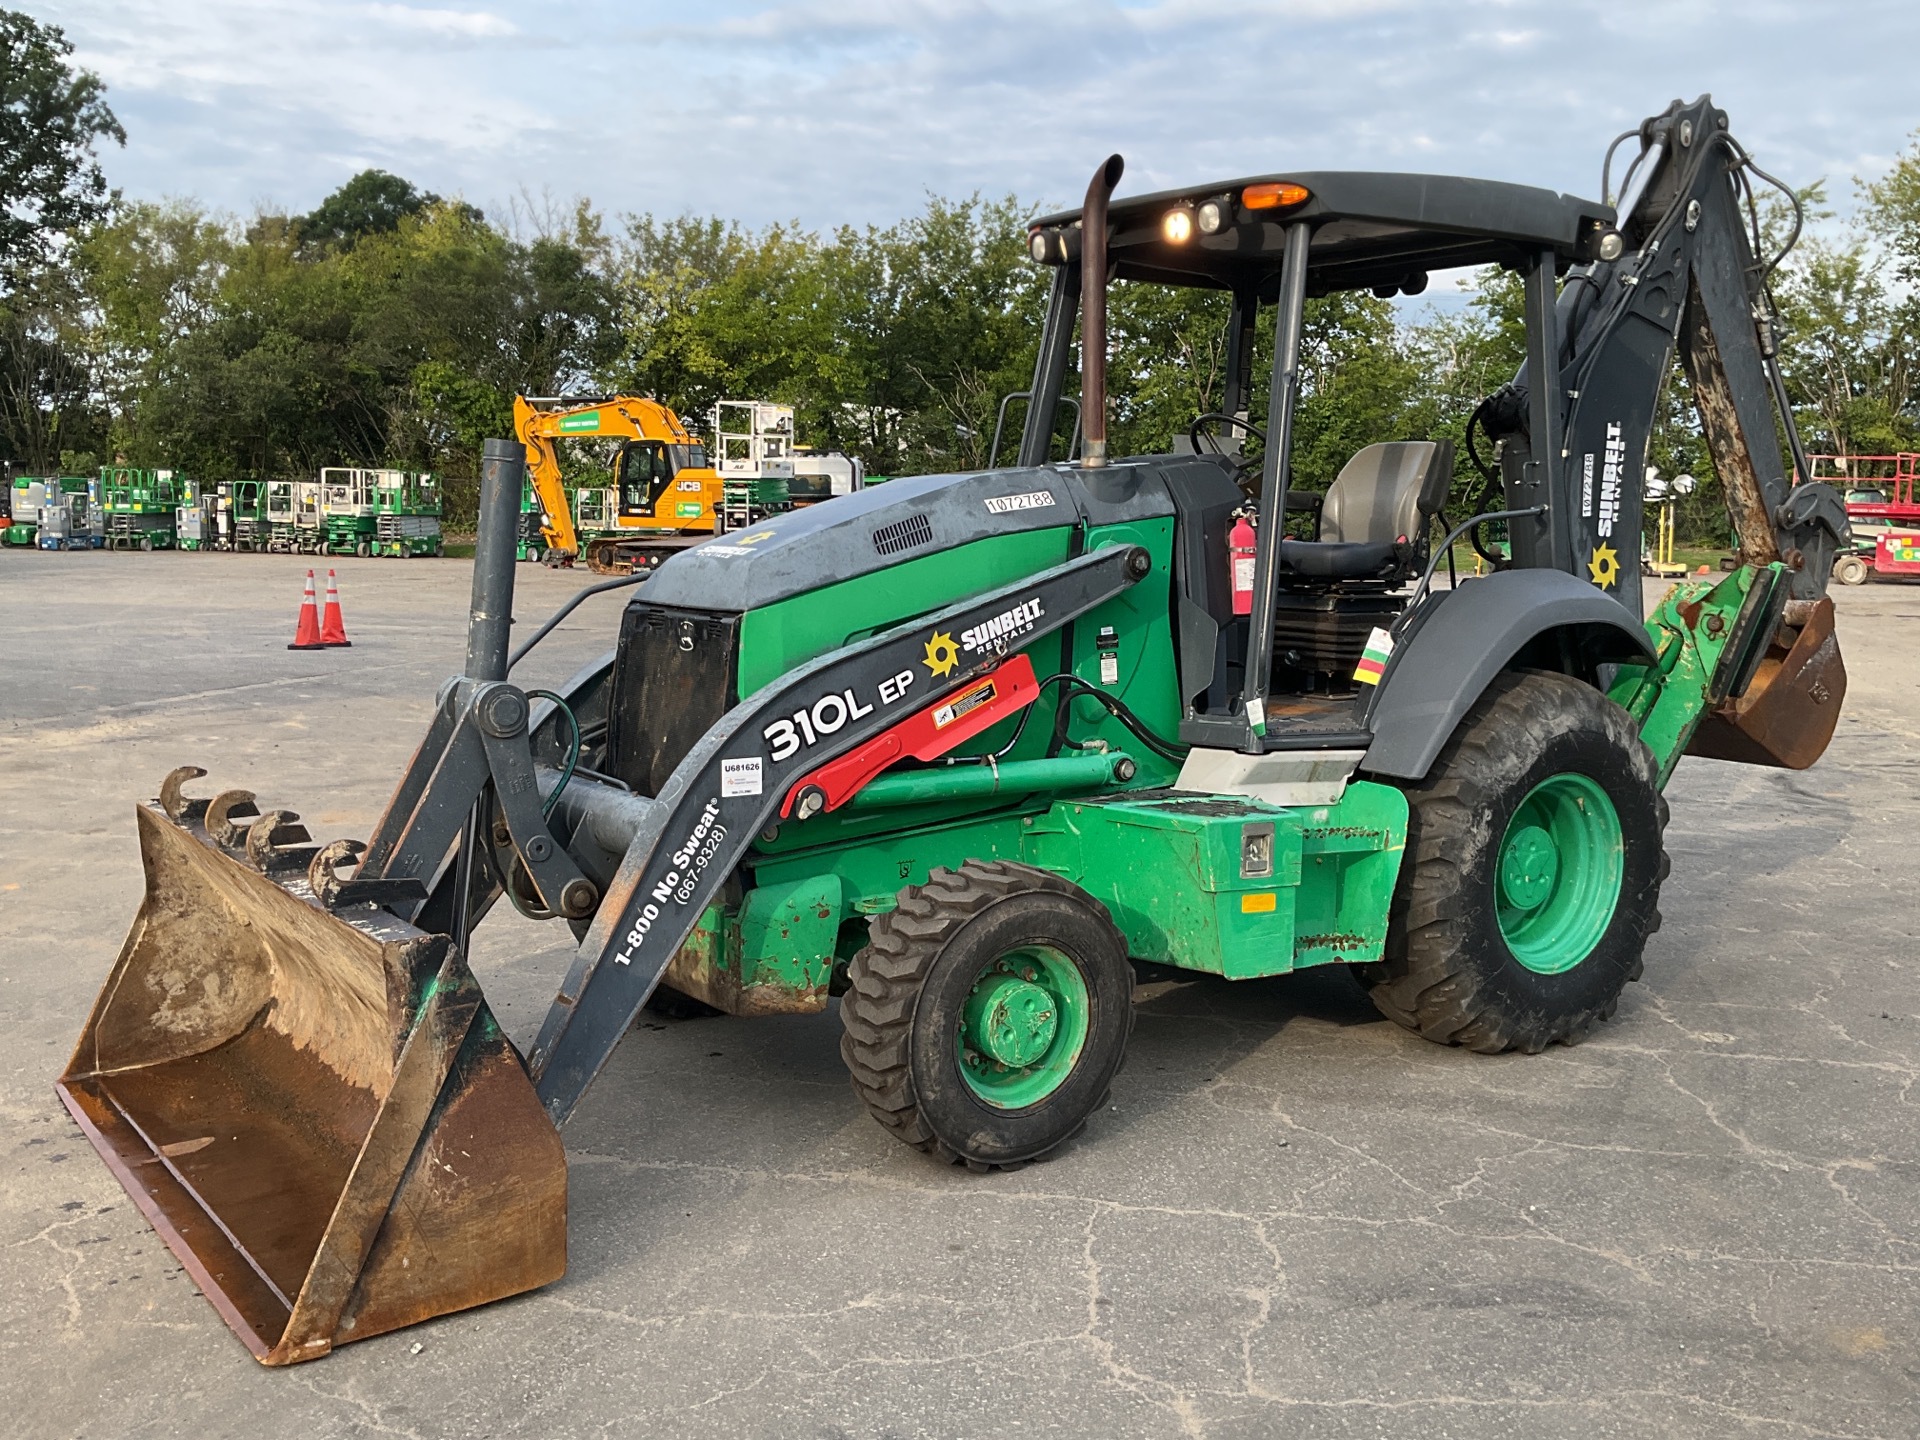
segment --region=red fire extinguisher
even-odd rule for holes
[[[1232,602],[1232,613],[1237,616],[1251,614],[1254,585],[1256,545],[1256,533],[1246,514],[1242,513],[1237,516],[1229,536]]]

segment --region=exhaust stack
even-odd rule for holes
[[[1086,193],[1081,222],[1082,349],[1082,410],[1084,430],[1083,466],[1102,469],[1107,463],[1106,363],[1107,359],[1106,319],[1108,202],[1125,169],[1122,155],[1112,154],[1093,176]]]

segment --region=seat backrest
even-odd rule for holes
[[[1407,441],[1370,444],[1356,453],[1341,470],[1324,497],[1318,538],[1324,542],[1391,542],[1403,537],[1418,539],[1428,518],[1441,510],[1451,481],[1452,442]]]

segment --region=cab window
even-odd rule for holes
[[[620,506],[622,515],[650,515],[673,476],[674,468],[661,443],[653,441],[633,441],[622,448],[619,474]]]

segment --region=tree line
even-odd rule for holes
[[[23,473],[83,473],[110,459],[172,467],[206,481],[310,474],[325,464],[393,465],[442,473],[457,520],[471,512],[480,443],[509,432],[512,395],[626,391],[659,397],[697,428],[717,398],[766,398],[794,404],[802,442],[859,455],[876,474],[922,473],[988,464],[1000,398],[1029,383],[1050,273],[1025,259],[1025,223],[1039,208],[1015,198],[933,198],[898,223],[812,230],[795,223],[754,227],[716,216],[607,215],[584,200],[565,207],[526,197],[494,216],[376,169],[357,175],[309,212],[232,218],[188,200],[127,201],[107,187],[98,150],[125,140],[99,79],[76,67],[59,29],[0,10],[0,156],[0,270],[0,455]],[[1856,218],[1839,224],[1819,184],[1804,192],[1810,231],[1774,278],[1788,382],[1810,450],[1868,454],[1920,448],[1910,357],[1920,318],[1920,144],[1859,189]],[[1517,280],[1490,271],[1463,305],[1405,309],[1363,293],[1310,301],[1295,469],[1302,485],[1323,485],[1363,443],[1416,436],[1461,440],[1472,406],[1515,373],[1524,350]],[[1226,296],[1117,284],[1111,303],[1111,443],[1116,453],[1163,451],[1197,414],[1220,407],[1225,376]],[[1718,491],[1680,380],[1649,460],[1702,480],[1680,517],[1689,538],[1723,538]]]

